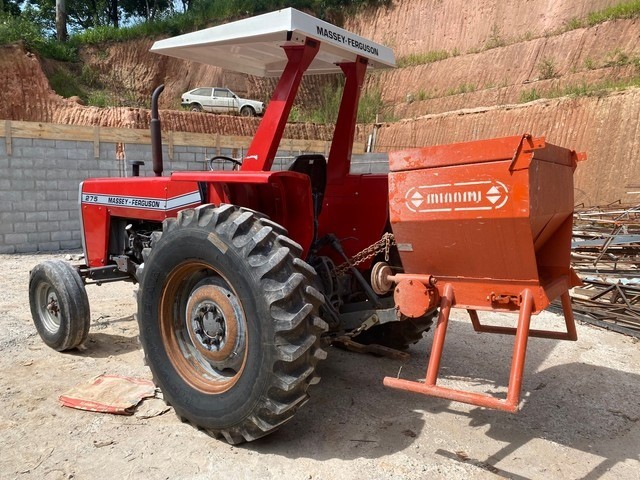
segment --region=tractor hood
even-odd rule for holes
[[[390,48],[378,44],[292,8],[285,9],[217,26],[155,42],[151,49],[152,52],[182,59],[221,67],[228,70],[264,77],[275,77],[281,74],[287,62],[285,52],[281,47],[289,45],[303,45],[307,37],[321,42],[320,50],[305,73],[309,75],[341,72],[339,63],[354,62],[357,56],[369,59],[369,68],[389,68],[395,66],[394,54]]]

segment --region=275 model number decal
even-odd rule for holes
[[[201,203],[200,193],[197,191],[166,199],[122,196],[91,193],[81,193],[82,203],[86,203],[109,206],[114,206],[146,209],[166,211],[194,204]]]

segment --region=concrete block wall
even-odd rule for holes
[[[98,162],[88,162],[89,155],[93,156],[93,143],[69,141],[15,138],[12,142],[12,155],[7,155],[5,142],[0,143],[0,253],[7,253],[55,250],[78,247],[80,243],[80,233],[78,227],[78,187],[80,178],[98,174],[109,175],[109,169],[105,165]]]
[[[78,196],[79,185],[85,178],[130,176],[131,167],[127,162],[139,160],[146,162],[140,170],[141,175],[153,176],[150,145],[136,144],[125,144],[125,162],[116,159],[116,143],[101,142],[99,148],[99,158],[94,158],[94,142],[13,138],[11,154],[7,155],[5,142],[0,142],[0,253],[16,253],[81,248]],[[173,159],[169,159],[167,147],[163,147],[165,174],[183,170],[208,170],[207,159],[215,155],[215,149],[195,146],[173,146]],[[353,157],[352,164],[352,173],[384,173],[389,170],[385,154],[368,154]],[[297,152],[279,151],[273,169],[286,169]],[[221,149],[221,155],[240,157],[245,153],[237,149]],[[231,170],[233,165],[228,162],[216,162],[217,169]]]
[[[116,143],[100,143],[99,159],[94,158],[94,142],[13,138],[12,142],[11,155],[7,155],[5,142],[0,142],[0,253],[16,253],[81,248],[78,196],[79,184],[88,177],[117,177],[130,174],[129,161],[141,160],[146,163],[141,169],[141,175],[153,175],[151,164],[151,153],[149,145],[127,144],[125,148],[126,161],[116,160]],[[175,146],[173,161],[168,160],[168,148],[164,147],[165,170],[169,172],[179,170],[202,170],[206,168],[205,157],[214,153],[212,148]],[[231,150],[222,150],[222,154],[231,155]]]

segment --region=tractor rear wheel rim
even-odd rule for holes
[[[48,283],[43,283],[38,286],[38,290],[36,295],[38,311],[42,320],[44,326],[48,332],[53,334],[57,333],[60,328],[60,310],[59,303],[56,291]]]
[[[247,348],[247,326],[245,314],[239,299],[224,277],[210,266],[199,262],[187,262],[178,266],[168,275],[161,301],[160,322],[162,338],[169,358],[184,380],[193,387],[205,393],[221,393],[231,388],[241,377],[246,362]]]

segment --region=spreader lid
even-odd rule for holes
[[[218,66],[228,70],[259,76],[280,76],[288,62],[285,53],[281,47],[287,45],[303,45],[307,37],[321,41],[322,46],[305,74],[321,74],[342,72],[337,64],[354,61],[358,55],[369,59],[369,68],[388,68],[396,66],[393,51],[389,48],[378,44],[292,8],[277,11],[217,26],[155,42],[151,49],[152,52],[192,61]]]

